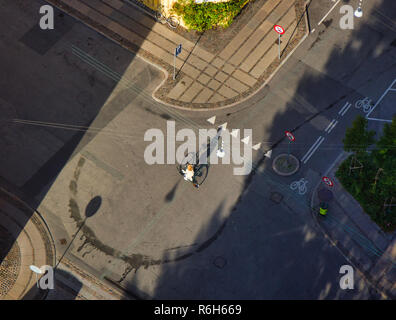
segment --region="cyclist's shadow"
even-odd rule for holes
[[[196,164],[197,162],[195,178],[200,186],[206,179],[208,175],[210,166],[210,159],[211,155],[216,149],[216,152],[219,144],[219,139],[221,138],[220,131],[218,131],[218,133],[213,139],[207,138],[206,151],[205,149],[203,153],[198,152],[196,155]]]

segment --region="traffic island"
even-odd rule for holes
[[[299,170],[300,164],[299,160],[294,156],[290,154],[280,154],[273,159],[272,166],[273,170],[279,175],[284,176],[290,176],[294,174]]]

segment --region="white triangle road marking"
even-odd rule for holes
[[[208,119],[206,120],[213,125],[214,125],[216,118],[216,116],[214,116]]]
[[[260,148],[261,144],[262,143],[259,143],[257,144],[252,147],[254,150],[258,150]]]
[[[218,127],[218,128],[222,128],[220,129],[225,130],[227,127],[227,122],[223,124]]]
[[[265,155],[266,157],[271,158],[272,152],[272,150],[270,150],[266,152]]]
[[[248,144],[250,139],[250,136],[248,136],[240,141],[244,142],[242,143]]]
[[[230,134],[235,138],[237,138],[239,131],[239,129],[233,129],[231,133]]]

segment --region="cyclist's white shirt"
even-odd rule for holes
[[[182,170],[184,174],[184,179],[192,182],[193,181],[194,171],[195,170],[190,170],[186,169],[188,170]]]

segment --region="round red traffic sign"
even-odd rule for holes
[[[284,28],[279,25],[275,25],[274,28],[275,31],[280,34],[284,34],[285,32]]]
[[[295,138],[293,134],[289,131],[285,131],[285,134],[289,140],[293,142],[294,140],[295,142]]]
[[[323,178],[322,176],[322,181],[328,185],[328,186],[332,187],[334,184],[331,180],[331,179],[325,176]]]

